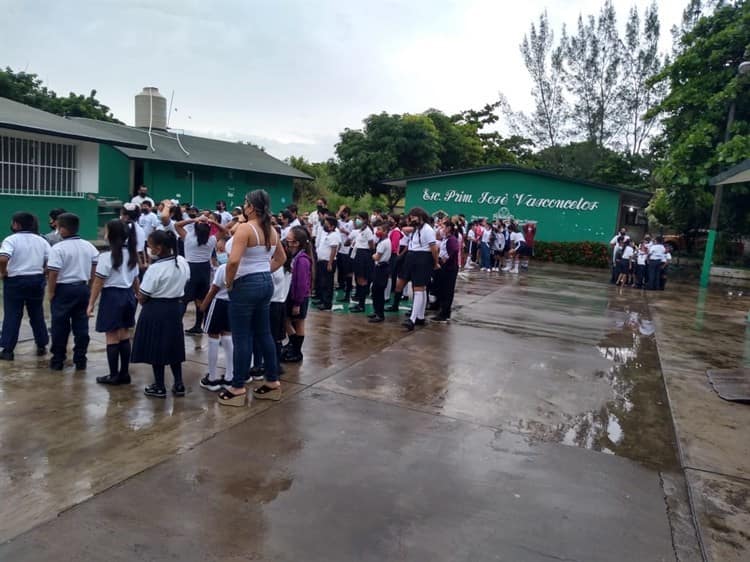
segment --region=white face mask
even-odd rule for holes
[[[153,261],[160,259],[160,257],[159,255],[154,253],[153,251],[149,250],[148,254],[149,254],[150,259]]]

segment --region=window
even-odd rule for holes
[[[0,135],[0,194],[66,197],[84,197],[77,190],[77,154],[75,145],[48,142]]]

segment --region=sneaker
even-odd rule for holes
[[[499,268],[495,267],[490,271],[495,272],[499,272]]]
[[[172,393],[175,397],[184,397],[186,393],[186,391],[185,387],[183,383],[175,383],[171,389]]]
[[[11,351],[3,350],[0,354],[0,360],[9,361],[13,361],[14,359],[14,353]]]
[[[216,391],[222,389],[223,379],[218,379],[214,380],[210,379],[208,374],[202,378],[199,383],[201,387],[210,391]]]
[[[166,398],[166,388],[158,386],[155,383],[151,385],[144,388],[144,393],[146,396],[158,398]]]
[[[186,334],[195,335],[199,335],[203,334],[203,330],[198,326],[195,326],[185,331]]]
[[[489,271],[489,269],[487,268],[482,267],[481,269],[480,267],[480,271]]]
[[[512,269],[511,268],[510,273],[518,274],[519,272],[519,271],[518,267],[516,267]]]
[[[502,268],[501,271],[505,272],[509,272],[511,270],[511,266],[506,266]]]

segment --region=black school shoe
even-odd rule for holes
[[[159,386],[155,383],[151,385],[144,388],[144,393],[146,396],[158,398],[166,398],[166,388]]]
[[[406,319],[402,324],[403,327],[408,331],[413,331],[415,327],[415,324],[410,320],[412,319]]]
[[[171,389],[172,393],[175,397],[184,397],[186,393],[186,391],[185,387],[183,383],[175,383]]]
[[[379,323],[384,322],[384,318],[376,315],[375,316],[370,318],[368,321],[370,323]]]
[[[45,346],[38,346],[36,351],[36,355],[42,357],[40,356],[45,356],[47,352],[47,350]]]
[[[185,331],[186,334],[195,335],[199,335],[203,334],[203,330],[198,326],[195,326]]]
[[[64,367],[64,363],[56,363],[51,361],[49,364],[49,369],[55,371],[62,371]]]
[[[349,310],[350,313],[360,313],[365,312],[365,308],[358,306],[360,305],[356,305],[349,308]]]
[[[110,375],[96,377],[96,382],[100,384],[115,386],[122,385],[126,385],[131,383],[131,379],[129,375],[122,376],[118,375],[114,375],[110,374]]]
[[[78,371],[82,371],[87,369],[87,362],[85,361],[80,361],[82,362],[75,363],[75,369]]]
[[[11,351],[3,350],[0,354],[0,360],[9,361],[14,361],[14,353]]]
[[[302,361],[303,357],[302,353],[297,353],[291,352],[287,354],[281,356],[281,362],[288,363],[297,363]]]
[[[419,326],[423,326],[426,324],[426,320],[424,319],[419,319],[419,318],[415,321],[415,325]]]

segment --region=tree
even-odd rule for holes
[[[0,70],[0,96],[52,113],[64,116],[80,117],[120,123],[112,114],[109,108],[96,99],[96,90],[92,90],[88,96],[69,93],[68,97],[58,97],[54,91],[49,90],[35,74],[23,72],[15,72],[7,66],[4,70]]]
[[[750,156],[750,80],[737,74],[738,66],[745,56],[750,26],[750,3],[742,1],[717,7],[713,13],[699,17],[690,30],[680,37],[678,53],[656,78],[655,82],[665,82],[669,87],[669,92],[662,102],[650,112],[649,117],[661,117],[663,130],[658,142],[663,152],[663,159],[656,171],[657,177],[667,190],[673,210],[673,226],[685,232],[708,226],[712,201],[709,178]],[[726,188],[720,227],[738,232],[748,232],[748,199],[745,186],[740,184]],[[727,114],[733,99],[736,103],[735,121],[731,130],[727,132]]]
[[[533,22],[528,35],[524,36],[520,48],[524,63],[530,75],[533,84],[531,92],[535,102],[534,113],[529,117],[524,116],[527,129],[536,145],[542,147],[549,147],[558,145],[565,134],[564,129],[567,113],[567,106],[563,93],[562,75],[563,53],[563,46],[554,47],[554,32],[550,28],[546,10],[539,17],[538,31]]]
[[[459,123],[437,110],[431,109],[424,113],[433,123],[438,133],[439,141],[439,148],[438,157],[440,161],[440,170],[445,171],[463,169],[479,166],[484,163],[484,149],[482,141],[478,134],[477,125],[470,123]]]

